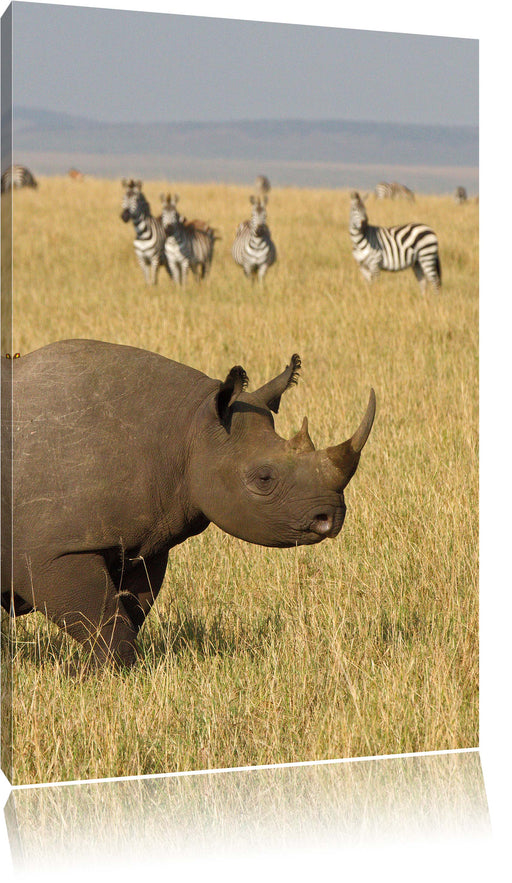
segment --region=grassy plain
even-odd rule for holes
[[[19,784],[470,747],[478,744],[478,206],[455,206],[450,197],[418,196],[414,204],[368,201],[369,221],[382,224],[421,219],[439,234],[444,289],[421,296],[412,271],[382,275],[373,286],[366,285],[352,257],[348,231],[349,191],[273,189],[269,202],[269,222],[279,253],[263,287],[249,283],[229,255],[237,223],[249,215],[249,187],[175,184],[183,214],[208,220],[220,233],[210,277],[201,284],[192,279],[184,292],[173,285],[162,268],[155,289],[146,286],[133,252],[133,227],[120,222],[121,185],[118,181],[46,178],[37,190],[14,193],[13,350],[23,353],[62,337],[92,337],[149,348],[222,379],[234,363],[245,366],[253,389],[283,369],[294,351],[302,356],[301,381],[283,399],[275,429],[286,438],[298,429],[305,413],[316,446],[338,443],[352,433],[365,410],[370,385],[377,391],[377,417],[357,473],[346,493],[348,513],[341,535],[318,546],[285,551],[254,547],[223,534],[214,526],[173,551],[162,593],[140,636],[138,665],[128,673],[101,672],[72,680],[65,675],[65,662],[80,651],[38,613],[16,620],[13,643],[13,727],[14,783]],[[143,189],[156,213],[167,182],[148,182]]]

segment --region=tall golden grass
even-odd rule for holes
[[[42,178],[39,190],[14,193],[13,350],[24,353],[62,337],[93,337],[148,348],[222,379],[233,364],[243,364],[253,389],[283,369],[293,351],[302,356],[301,381],[283,399],[275,429],[287,438],[308,414],[312,439],[319,446],[337,443],[352,434],[365,409],[370,385],[377,391],[377,417],[357,473],[346,492],[348,512],[341,536],[318,546],[285,551],[254,547],[223,534],[214,526],[173,551],[162,593],[140,636],[138,665],[128,673],[99,672],[72,679],[66,675],[68,657],[81,655],[74,644],[36,613],[16,620],[13,647],[13,779],[19,784],[470,747],[478,745],[478,471],[477,448],[478,366],[478,210],[476,205],[455,206],[450,196],[418,196],[414,204],[368,201],[370,223],[389,224],[412,220],[425,221],[438,232],[444,289],[421,296],[412,271],[382,275],[373,286],[366,285],[352,257],[348,231],[349,192],[272,188],[267,217],[279,255],[263,286],[248,282],[229,254],[237,224],[248,216],[250,188],[221,185],[174,184],[184,214],[209,221],[219,233],[210,277],[179,290],[161,268],[157,287],[147,287],[133,253],[133,227],[120,222],[120,182]],[[147,182],[143,188],[156,214],[169,182]]]

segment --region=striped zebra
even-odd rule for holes
[[[390,183],[384,182],[380,182],[376,185],[374,193],[377,199],[389,199],[393,198],[393,193],[392,188]]]
[[[157,273],[160,265],[164,266],[169,272],[164,249],[166,234],[161,220],[152,216],[150,206],[142,192],[142,182],[122,179],[122,186],[126,189],[122,201],[121,219],[127,224],[131,219],[135,227],[136,235],[134,246],[136,256],[147,283],[155,285],[157,280]]]
[[[189,221],[178,213],[177,206],[179,199],[178,195],[161,194],[162,208],[161,220],[166,236],[164,248],[170,274],[178,284],[185,285],[189,268],[198,278],[204,278],[210,268],[213,257],[214,244],[217,239],[215,232],[206,222],[196,219]]]
[[[391,271],[399,271],[411,266],[423,292],[425,291],[427,280],[437,291],[441,285],[441,271],[437,237],[433,230],[423,224],[411,223],[390,228],[370,226],[364,204],[357,192],[351,192],[351,199],[349,229],[353,250],[353,255],[365,279],[370,282],[379,275],[380,270]]]
[[[394,182],[389,183],[385,182],[379,182],[375,188],[375,195],[377,199],[391,199],[404,198],[411,202],[415,200],[413,192],[404,185]]]
[[[242,267],[246,276],[253,278],[257,275],[262,282],[268,269],[276,261],[276,249],[271,237],[266,221],[266,211],[267,197],[260,198],[252,195],[250,201],[253,207],[250,219],[239,224],[232,248],[232,255],[236,263]]]
[[[1,177],[1,192],[3,193],[12,189],[26,187],[37,188],[37,182],[33,175],[28,168],[20,165],[12,165],[5,170]]]
[[[462,186],[458,186],[454,193],[454,200],[457,205],[464,204],[467,200],[467,193],[466,189]]]

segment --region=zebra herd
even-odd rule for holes
[[[173,281],[179,285],[185,285],[189,271],[199,279],[203,279],[211,268],[215,244],[220,238],[208,223],[199,219],[187,220],[177,209],[179,195],[161,194],[161,215],[156,217],[152,215],[150,206],[142,191],[142,181],[122,179],[124,191],[120,218],[126,223],[132,222],[135,229],[134,251],[147,284],[156,284],[159,267],[163,266]],[[428,282],[437,291],[441,286],[441,268],[437,235],[431,228],[421,223],[408,223],[392,227],[370,226],[363,198],[355,190],[351,194],[349,225],[353,256],[364,278],[370,283],[383,271],[397,272],[411,267],[423,293]],[[255,182],[255,194],[250,196],[251,216],[238,225],[231,251],[232,258],[243,270],[246,277],[263,281],[268,269],[276,262],[277,252],[267,221],[267,203],[271,186],[267,176],[259,175]],[[25,166],[13,165],[5,170],[1,177],[1,193],[20,187],[38,187],[34,176]],[[374,194],[377,199],[403,199],[414,201],[414,193],[403,184],[381,182],[375,186]],[[460,205],[468,200],[466,189],[460,185],[454,192],[454,201]],[[72,168],[68,173],[72,178],[83,179],[83,174]]]
[[[159,266],[164,266],[173,281],[180,285],[185,285],[189,269],[200,279],[204,278],[211,266],[215,242],[219,239],[214,228],[200,219],[188,220],[177,211],[178,195],[161,195],[162,209],[160,217],[153,217],[149,204],[142,191],[142,181],[122,179],[123,193],[121,219],[125,222],[133,221],[136,234],[134,245],[136,257],[148,284],[156,284]],[[255,187],[262,195],[249,197],[252,207],[251,218],[239,224],[232,249],[232,255],[236,263],[242,267],[246,276],[262,281],[268,269],[276,261],[276,248],[266,221],[266,206],[271,185],[265,176],[258,176]]]
[[[122,180],[124,191],[121,216],[124,222],[133,221],[136,233],[134,244],[136,257],[148,283],[155,285],[159,266],[164,266],[174,282],[184,286],[189,270],[200,279],[204,278],[212,264],[215,241],[219,240],[214,228],[204,221],[197,219],[189,221],[177,211],[178,195],[161,195],[162,209],[160,217],[154,217],[142,190],[142,181]],[[353,255],[364,278],[371,283],[382,270],[396,272],[411,267],[423,293],[428,281],[437,292],[441,286],[441,268],[437,235],[431,228],[421,223],[409,223],[388,228],[370,225],[363,199],[354,191],[351,195],[349,227]],[[264,176],[259,176],[255,183],[260,195],[251,195],[252,216],[238,225],[231,251],[233,259],[243,270],[246,277],[257,278],[262,282],[268,270],[276,262],[277,252],[268,227],[266,209],[270,184]]]

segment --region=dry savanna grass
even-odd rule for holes
[[[229,254],[237,223],[248,216],[250,187],[145,182],[144,190],[156,214],[161,191],[178,191],[182,213],[209,221],[219,232],[210,278],[178,289],[161,268],[156,288],[147,287],[133,253],[133,227],[120,222],[121,185],[118,181],[42,178],[39,189],[14,193],[14,267],[13,350],[23,353],[62,337],[92,337],[149,348],[223,379],[232,365],[243,364],[253,389],[283,369],[294,351],[303,357],[301,381],[283,399],[275,428],[285,438],[298,429],[305,413],[316,445],[339,443],[354,431],[365,409],[370,385],[377,391],[377,417],[357,473],[346,492],[348,511],[342,534],[317,546],[284,551],[254,547],[223,534],[214,526],[173,551],[160,597],[140,635],[138,665],[128,673],[105,671],[69,678],[65,664],[81,652],[38,613],[16,620],[13,643],[13,780],[17,784],[471,747],[478,744],[477,442],[478,210],[475,204],[455,206],[450,196],[418,196],[414,204],[368,200],[370,223],[389,224],[418,219],[431,225],[439,235],[444,289],[421,296],[413,273],[384,274],[371,287],[365,283],[352,257],[348,231],[349,192],[272,188],[267,216],[279,253],[263,287],[247,282]]]

